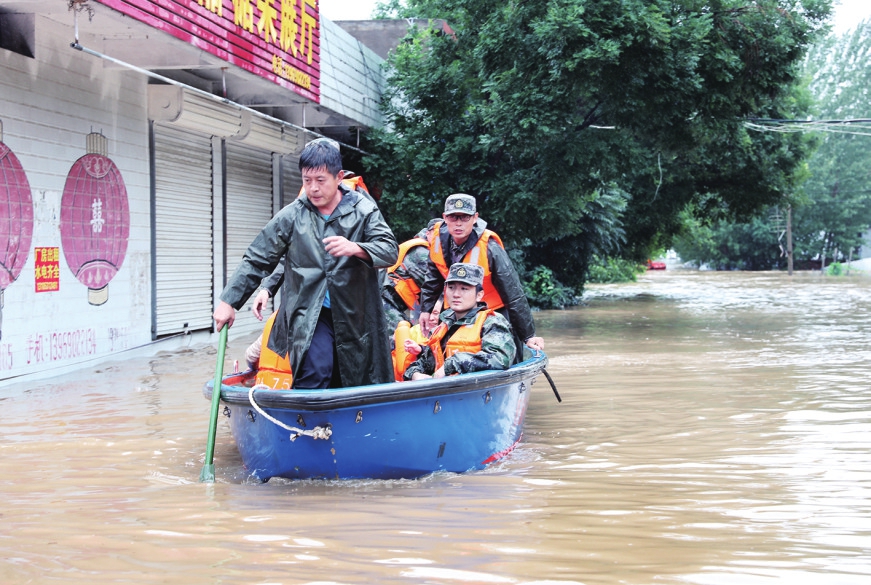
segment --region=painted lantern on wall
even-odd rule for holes
[[[5,289],[18,277],[27,259],[31,245],[33,230],[33,207],[31,190],[24,171],[17,157],[2,141],[2,122],[0,122],[0,338],[2,338],[2,315]]]
[[[88,302],[93,305],[103,305],[108,299],[108,285],[123,263],[128,243],[130,222],[128,200],[125,184],[118,168],[108,156],[108,141],[102,134],[92,133],[87,136],[87,153],[75,162],[68,174],[61,201],[60,231],[65,260],[77,279],[88,288]]]

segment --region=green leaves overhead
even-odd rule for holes
[[[791,185],[809,146],[798,136],[748,133],[741,124],[746,117],[796,117],[794,89],[805,50],[828,13],[830,2],[818,0],[539,0],[534,2],[515,0],[413,0],[391,8],[397,16],[443,17],[454,34],[414,27],[390,60],[388,88],[384,97],[385,128],[372,134],[367,148],[376,155],[364,161],[385,187],[382,204],[399,236],[411,235],[440,211],[444,198],[455,191],[476,195],[481,215],[510,243],[528,248],[527,259],[547,265],[564,282],[582,283],[590,253],[613,254],[615,250],[644,259],[649,246],[665,244],[679,226],[678,214],[690,204],[702,214],[744,214],[778,200]]]

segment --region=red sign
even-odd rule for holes
[[[59,247],[35,247],[35,292],[39,292],[59,291]]]
[[[221,59],[291,90],[319,104],[319,77],[320,33],[317,0],[97,0],[98,2],[204,50]]]

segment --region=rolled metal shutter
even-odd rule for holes
[[[154,237],[155,251],[153,334],[155,338],[190,330],[211,329],[213,324],[213,200],[211,140],[209,136],[160,124],[154,124],[155,197],[154,204]]]
[[[227,140],[226,145],[226,209],[227,213],[226,229],[227,271],[228,278],[232,276],[250,244],[273,215],[273,186],[272,153]],[[243,333],[262,329],[263,323],[255,319],[250,310],[254,296],[237,313],[233,328],[235,333]]]

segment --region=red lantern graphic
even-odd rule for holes
[[[0,337],[2,337],[2,314],[4,290],[18,277],[27,259],[31,245],[33,230],[33,207],[31,190],[23,168],[16,156],[2,141],[2,124],[0,124]]]
[[[93,305],[103,305],[108,299],[108,283],[114,277],[124,260],[128,243],[130,222],[127,192],[122,176],[113,161],[107,157],[107,140],[102,134],[92,133],[87,136],[88,153],[76,161],[68,174],[61,202],[60,232],[65,259],[78,280],[88,288],[88,302]]]

